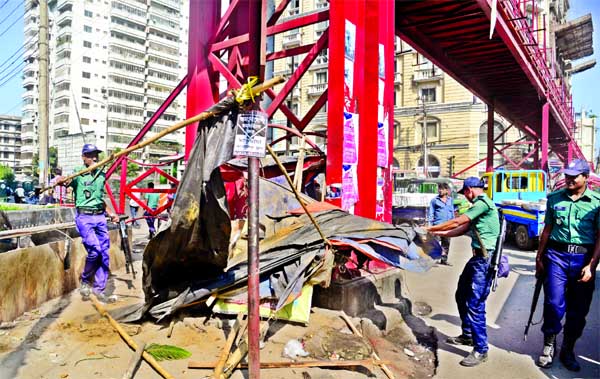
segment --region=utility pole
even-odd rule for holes
[[[422,129],[423,139],[423,168],[424,176],[428,178],[428,153],[427,130],[427,114],[425,104],[425,100],[421,99],[422,103],[423,117]]]
[[[48,110],[49,86],[48,64],[49,62],[48,37],[48,5],[47,0],[38,0],[40,18],[38,39],[39,43],[38,49],[39,53],[38,61],[39,65],[39,81],[38,128],[39,138],[38,142],[39,146],[39,184],[43,186],[47,185],[48,176],[49,154],[49,114]]]

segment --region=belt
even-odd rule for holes
[[[80,208],[76,208],[78,213],[80,214],[87,215],[100,215],[105,213],[105,210],[103,209],[90,209]]]
[[[593,245],[589,245],[569,244],[559,242],[552,240],[548,240],[547,247],[555,250],[572,254],[585,254],[589,252],[593,251]]]

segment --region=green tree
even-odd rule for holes
[[[0,165],[0,180],[4,181],[5,184],[10,187],[14,187],[15,179],[15,175],[13,171],[14,170],[9,167],[4,165]]]
[[[140,166],[132,162],[128,161],[127,166],[127,176],[131,177],[136,176],[139,171],[140,171]],[[137,157],[135,153],[131,153],[130,152],[129,157],[133,159],[136,159]],[[122,149],[118,148],[115,148],[113,152],[115,154],[119,153]]]
[[[57,167],[58,159],[58,152],[56,147],[49,147],[49,172],[53,172],[56,167]],[[34,153],[32,158],[33,174],[34,176],[39,177],[39,153]]]

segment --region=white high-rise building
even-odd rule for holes
[[[187,52],[189,0],[50,0],[48,4],[50,24],[50,100],[49,134],[50,146],[58,149],[58,164],[66,173],[81,165],[81,142],[94,143],[109,154],[117,149],[124,149],[155,112],[184,76],[187,69]],[[39,8],[36,0],[27,0],[24,31],[27,45],[26,57],[32,56],[24,69],[23,146],[20,165],[31,173],[33,157],[38,153],[37,134],[38,71],[37,56],[37,35],[39,23]],[[155,163],[160,157],[182,152],[184,137],[183,130],[165,137],[133,156]],[[172,104],[151,130],[151,135],[160,131],[185,117],[185,92]]]

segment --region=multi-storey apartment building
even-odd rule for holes
[[[582,110],[576,114],[576,121],[575,138],[586,160],[592,162],[596,162],[595,157],[598,154],[595,148],[596,138],[596,116],[591,113],[591,111]]]
[[[188,1],[176,0],[50,0],[49,4],[50,32],[50,145],[58,148],[58,163],[67,173],[81,163],[80,148],[73,148],[73,141],[81,139],[96,144],[108,153],[124,148],[150,118],[185,74],[187,58]],[[22,166],[31,171],[31,160],[37,152],[37,55],[35,51],[39,9],[36,1],[27,1],[25,19],[25,41],[33,37],[30,63],[24,68],[23,149]],[[152,162],[166,155],[172,155],[182,150],[183,131],[165,137],[136,156]],[[158,132],[185,117],[185,100],[181,96],[168,109],[154,126],[152,132]]]
[[[18,164],[20,160],[21,138],[21,117],[6,115],[0,115],[0,165],[3,165],[13,169],[16,175],[21,173],[20,167]]]

